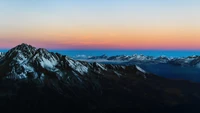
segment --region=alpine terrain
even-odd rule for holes
[[[200,97],[200,84],[182,80],[172,80],[160,77],[148,72],[139,66],[137,65],[128,65],[130,66],[111,64],[105,64],[75,60],[67,56],[56,53],[54,53],[42,48],[36,48],[30,45],[24,43],[11,49],[5,53],[0,53],[0,107],[2,112],[23,112],[30,113],[28,112],[41,113],[48,112],[63,113],[107,113],[190,113],[199,113]],[[163,61],[168,60],[163,57]],[[103,58],[107,58],[105,55]],[[191,57],[195,59],[197,57]]]

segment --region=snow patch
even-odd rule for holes
[[[18,75],[18,78],[21,79],[26,79],[27,77],[25,73],[22,73]]]
[[[137,69],[142,72],[145,73],[146,73],[146,71],[142,69],[142,68],[136,65],[136,69]]]
[[[82,75],[85,75],[83,74],[88,73],[88,68],[79,62],[78,61],[74,61],[70,59],[69,60],[68,58],[69,66],[78,72]]]
[[[72,58],[77,59],[81,59],[79,60],[83,59],[87,59],[92,57],[93,56],[88,56],[83,54],[81,55],[77,55]]]
[[[27,72],[34,72],[34,71],[33,67],[26,65],[22,65]]]
[[[121,66],[122,70],[123,69],[127,68],[125,66]]]
[[[83,82],[80,78],[76,73],[77,72],[72,71],[72,72],[80,82]]]
[[[3,55],[5,54],[2,52],[0,52],[1,57]]]
[[[102,67],[104,66],[98,63],[95,64],[103,70],[108,70],[104,67]]]
[[[57,64],[57,60],[54,58],[50,58],[49,60],[43,57],[41,57],[42,61],[40,63],[43,68],[47,67],[48,68],[52,68]]]
[[[24,54],[23,56],[20,52],[17,57],[14,59],[20,64],[22,63],[26,60],[28,59],[24,57]]]
[[[119,77],[123,75],[119,73],[120,72],[115,71],[113,72]]]
[[[40,76],[40,79],[43,80],[45,79],[45,76],[43,72]]]

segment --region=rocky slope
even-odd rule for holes
[[[200,85],[184,81],[168,80],[149,73],[144,70],[140,67],[136,65],[128,66],[105,64],[95,63],[97,62],[90,63],[82,61],[74,60],[66,56],[50,52],[45,49],[36,49],[36,48],[26,44],[21,44],[10,50],[0,59],[0,107],[2,111],[4,110],[8,112],[48,112],[65,113],[63,112],[72,113],[80,112],[103,113],[128,113],[132,112],[143,113],[167,113],[188,112],[192,113],[200,110],[197,108],[200,104]]]
[[[72,75],[76,77],[79,81],[81,81],[81,77],[90,75],[92,73],[99,74],[103,74],[104,72],[113,73],[115,72],[119,74],[114,74],[118,76],[124,71],[126,71],[126,67],[123,66],[107,65],[96,63],[89,63],[81,61],[74,60],[66,56],[61,55],[57,53],[53,53],[41,48],[37,49],[36,48],[26,44],[21,44],[10,50],[0,59],[0,70],[4,70],[0,72],[3,78],[16,80],[19,79],[38,79],[42,80],[46,78],[50,79],[48,78],[54,77],[58,79],[62,79],[66,78],[66,76]],[[133,66],[134,70],[137,70],[137,68]]]

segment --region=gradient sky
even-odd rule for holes
[[[35,46],[56,49],[130,49],[200,49],[200,0],[0,0],[0,48],[10,48],[24,42]]]

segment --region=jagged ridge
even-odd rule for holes
[[[22,44],[17,46],[8,51],[2,59],[1,57],[0,69],[1,69],[5,70],[4,71],[0,73],[7,78],[14,79],[27,79],[30,77],[36,79],[44,79],[43,77],[50,76],[48,75],[53,75],[60,79],[64,77],[64,76],[68,76],[68,73],[70,73],[77,77],[79,80],[79,76],[88,75],[91,73],[100,73],[106,71],[107,71],[107,65],[105,65],[97,63],[90,63],[74,60],[66,56],[58,54],[58,53],[49,52],[48,50],[42,48],[36,49],[36,48],[31,46],[31,45],[26,44]],[[120,71],[119,73],[115,68],[115,66],[112,66],[113,73],[114,72],[119,74],[116,75],[119,75]],[[138,68],[134,68],[135,71]],[[125,71],[125,67],[124,70],[122,71]]]
[[[143,113],[164,113],[191,112],[191,109],[198,112],[200,102],[200,98],[199,84],[196,84],[185,81],[178,81],[165,79],[149,73],[138,66],[135,65],[131,66],[126,66],[95,63],[97,62],[90,63],[72,59],[66,56],[50,52],[45,49],[36,49],[36,48],[26,44],[21,44],[10,50],[0,59],[0,100],[1,110],[5,110],[13,112],[28,112],[26,111],[35,112],[79,112],[102,113],[119,113],[123,112],[126,113],[132,112]]]
[[[165,56],[155,57],[151,56],[139,55],[134,54],[136,55],[122,55],[110,56],[110,57],[105,55],[99,56],[91,56],[89,57],[85,56],[83,57],[79,56],[74,58],[85,61],[94,62],[126,62],[127,64],[148,63],[163,63],[175,65],[186,66],[191,66],[199,68],[200,66],[200,56],[197,55],[185,57],[176,58],[169,58]]]

